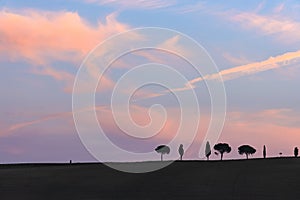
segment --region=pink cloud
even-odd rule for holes
[[[218,142],[228,142],[233,148],[233,152],[225,158],[240,158],[236,150],[239,145],[244,144],[249,144],[255,147],[258,151],[255,157],[261,157],[261,147],[267,144],[268,151],[268,155],[276,157],[281,150],[286,155],[291,155],[293,146],[299,146],[300,136],[300,127],[296,117],[298,114],[288,109],[272,109],[248,113],[240,112],[232,112],[228,113],[224,129]],[[98,106],[96,109],[99,121],[108,136],[114,143],[123,148],[146,150],[152,150],[155,145],[169,142],[174,138],[178,128],[180,117],[180,112],[175,108],[168,110],[168,119],[158,134],[148,140],[138,140],[124,135],[117,126],[113,119],[111,110],[105,106]],[[186,149],[186,158],[198,158],[199,149],[210,122],[210,115],[204,112],[201,117],[200,124],[197,135],[189,149]],[[5,136],[9,133],[15,132],[26,127],[29,128],[35,124],[50,122],[57,119],[65,124],[65,120],[72,120],[72,112],[65,112],[46,116],[32,121],[11,125],[7,132]],[[137,106],[133,106],[131,110],[132,119],[138,124],[142,126],[147,125],[150,121],[148,113],[148,108]],[[192,141],[187,141],[184,135],[176,139],[177,142],[185,145]],[[172,146],[173,156],[177,156],[177,146]],[[60,133],[65,131],[63,127],[58,127],[60,130],[55,131]],[[78,112],[90,111],[92,108],[87,108]],[[154,117],[159,118],[159,113],[155,113]],[[215,145],[210,140],[211,146]],[[72,122],[69,126],[73,126]],[[213,158],[218,158],[213,156]]]
[[[113,34],[127,30],[129,26],[117,21],[115,14],[108,15],[104,24],[100,22],[96,25],[89,24],[86,20],[80,17],[77,13],[64,11],[56,12],[52,12],[29,10],[14,12],[7,10],[2,10],[0,13],[0,32],[1,36],[0,41],[0,59],[12,61],[26,61],[32,65],[31,72],[35,74],[50,76],[56,80],[66,82],[66,91],[71,91],[74,79],[74,74],[63,70],[59,69],[53,67],[53,61],[57,61],[72,62],[77,68],[86,54],[95,46]],[[105,77],[105,84],[110,85],[108,77]]]
[[[249,144],[255,147],[258,151],[254,157],[262,157],[262,146],[265,145],[267,146],[269,156],[278,156],[278,153],[282,151],[284,155],[292,156],[292,150],[294,146],[299,146],[300,134],[300,126],[295,125],[296,121],[294,116],[295,114],[291,110],[285,109],[272,109],[270,110],[265,110],[256,112],[248,113],[237,112],[229,113],[227,119],[223,132],[221,136],[220,141],[226,141],[230,143],[234,148],[232,153],[229,157],[235,158],[239,156],[236,150],[237,147],[242,144]],[[299,119],[297,123],[299,125]]]
[[[148,132],[156,133],[155,138],[159,140],[168,140],[173,137],[176,132],[179,123],[178,118],[179,114],[179,110],[175,109],[168,109],[168,114],[167,118],[165,122],[162,127],[161,125],[164,120],[164,116],[159,112],[152,112],[152,122],[149,113],[149,108],[136,105],[132,105],[130,108],[130,114],[133,122],[140,126],[145,127],[145,132],[141,131],[140,133],[142,138],[144,134],[148,135]],[[98,118],[100,123],[104,128],[104,129],[108,130],[107,132],[117,133],[121,133],[120,128],[115,122],[112,111],[107,107],[101,110],[98,114]],[[128,117],[126,113],[118,113],[117,117],[118,116],[121,120]],[[153,123],[148,128],[149,123]]]
[[[175,52],[179,53],[180,56],[186,56],[184,57],[191,56],[198,56],[194,54],[196,53],[191,51],[193,50],[187,48],[185,44],[182,42],[187,42],[183,40],[181,35],[177,34],[179,35],[177,35],[166,40],[157,46],[158,48],[165,49],[171,52]]]
[[[13,12],[2,10],[0,13],[0,22],[2,26],[0,27],[1,41],[0,51],[1,55],[6,55],[1,59],[8,58],[12,60],[18,60],[22,59],[27,60],[37,65],[51,62],[52,59],[57,60],[75,61],[80,60],[89,50],[112,34],[114,34],[126,30],[128,26],[117,21],[114,14],[112,14],[106,17],[106,22],[104,23],[99,22],[95,27],[90,24],[76,13],[72,12],[51,12],[30,10],[18,12]]]
[[[279,152],[283,151],[284,155],[288,155],[291,156],[293,147],[300,145],[296,141],[300,139],[299,133],[300,129],[296,128],[284,127],[276,125],[265,125],[251,126],[246,123],[244,124],[240,123],[238,124],[231,124],[225,127],[222,135],[219,141],[224,141],[229,143],[233,148],[232,154],[227,157],[232,158],[240,158],[237,152],[237,147],[243,144],[249,144],[257,149],[257,153],[253,157],[262,157],[262,146],[266,144],[268,151],[268,156],[278,156]]]
[[[290,109],[283,108],[281,109],[268,109],[256,112],[249,112],[245,113],[241,112],[234,112],[230,113],[228,117],[232,123],[233,122],[242,123],[247,122],[247,124],[250,124],[254,126],[257,125],[275,125],[285,127],[295,127],[299,126],[300,122],[300,121],[297,117],[297,113]]]
[[[300,22],[282,16],[274,15],[261,15],[256,13],[248,12],[244,12],[236,13],[228,12],[224,14],[221,14],[221,16],[225,17],[231,21],[239,24],[246,29],[256,30],[259,33],[265,35],[269,35],[273,36],[281,42],[288,43],[300,42]],[[284,7],[284,5],[281,5],[275,9],[275,12],[280,12]]]

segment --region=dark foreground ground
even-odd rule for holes
[[[101,164],[42,164],[0,165],[0,200],[13,199],[29,200],[38,199],[42,200],[47,199],[81,199],[79,200],[92,199],[163,199],[167,200],[171,199],[238,200],[266,200],[300,200],[300,159],[290,158],[282,158],[280,159],[275,159],[240,161],[225,161],[221,162],[217,161],[208,162],[200,161],[190,161],[176,162],[161,170],[154,172],[142,174],[130,174],[116,171]],[[130,164],[125,165],[142,165],[140,164]]]

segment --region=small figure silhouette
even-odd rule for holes
[[[207,158],[208,161],[211,154],[211,148],[209,143],[207,140],[205,151],[205,155]]]
[[[294,156],[297,157],[298,157],[298,155],[299,151],[297,147],[295,147],[294,150]]]
[[[161,161],[163,161],[163,155],[165,154],[169,154],[170,152],[170,148],[166,145],[161,145],[155,148],[155,150],[156,152],[161,154]]]
[[[182,156],[183,158],[184,152],[183,146],[181,143],[178,150],[180,157],[181,162],[182,160]]]
[[[70,164],[72,164],[72,160],[70,160]]]

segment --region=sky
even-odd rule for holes
[[[141,50],[124,55],[111,64],[101,80],[95,93],[96,111],[98,120],[110,141],[121,148],[131,152],[152,152],[143,160],[159,160],[160,156],[152,151],[157,145],[170,143],[179,126],[181,109],[194,110],[192,106],[180,107],[173,93],[160,86],[153,84],[135,91],[131,107],[131,118],[140,126],[144,126],[152,122],[150,129],[141,132],[141,136],[155,132],[159,129],[158,134],[148,140],[125,136],[114,121],[110,104],[110,99],[114,88],[123,75],[138,65],[149,63],[159,63],[172,67],[185,77],[192,88],[183,85],[173,89],[183,89],[180,94],[194,91],[198,100],[201,118],[196,137],[191,142],[188,135],[177,138],[166,159],[177,159],[179,155],[177,150],[181,142],[186,148],[185,159],[203,159],[204,155],[199,155],[200,146],[206,143],[203,139],[211,120],[211,101],[206,83],[210,81],[218,81],[225,85],[226,97],[226,112],[225,123],[217,142],[225,142],[231,144],[232,150],[224,159],[233,159],[244,158],[236,152],[239,145],[249,144],[256,148],[258,152],[252,157],[262,157],[263,144],[267,146],[268,155],[276,157],[281,151],[284,156],[292,156],[294,147],[300,147],[300,11],[300,4],[297,0],[232,1],[224,0],[208,1],[190,0],[186,1],[172,0],[110,0],[34,1],[0,0],[0,55],[1,79],[0,146],[0,163],[35,162],[66,162],[71,159],[78,162],[96,161],[95,156],[84,146],[76,129],[72,109],[72,93],[76,75],[81,65],[92,50],[112,36],[135,28],[158,27],[174,30],[190,37],[205,49],[218,68],[219,72],[200,77],[185,60],[171,53],[155,49]],[[99,153],[105,155],[103,161],[136,161],[134,156],[124,156],[101,146],[103,141],[96,141]],[[175,36],[162,41],[161,46],[180,51],[189,54],[189,49],[183,49],[180,42],[183,37]],[[149,116],[149,108],[156,104],[164,105],[165,113],[156,110]],[[125,116],[121,121],[126,128],[131,127]],[[146,79],[150,74],[135,75],[136,78]],[[199,118],[191,113],[189,123]],[[128,40],[142,40],[137,34]],[[164,125],[160,127],[166,114],[167,118]],[[217,155],[212,154],[212,159],[220,159]],[[217,80],[220,75],[223,80]]]

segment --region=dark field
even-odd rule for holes
[[[229,161],[212,161],[208,162],[202,161],[190,161],[176,162],[161,170],[154,172],[142,174],[130,174],[116,171],[101,164],[31,164],[9,165],[0,165],[0,200],[13,199],[41,199],[113,199],[203,199],[222,200],[226,199],[231,200],[257,200],[261,199],[276,200],[300,200],[300,159],[292,158],[281,158],[279,159],[255,159],[247,161],[243,160]],[[129,163],[125,165],[139,165],[148,163]]]

